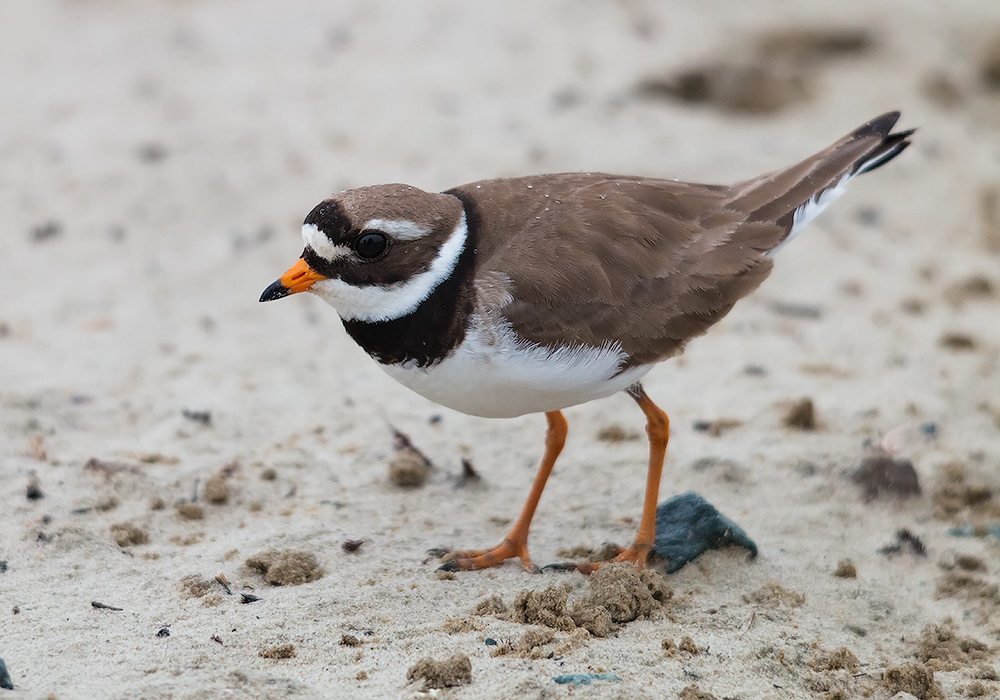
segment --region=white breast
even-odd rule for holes
[[[558,410],[616,393],[636,382],[651,369],[652,365],[634,367],[618,374],[626,355],[618,344],[597,348],[577,346],[552,350],[518,339],[509,326],[493,324],[475,315],[471,326],[464,341],[444,360],[431,367],[421,368],[411,365],[379,365],[393,378],[429,400],[461,412],[482,417],[505,418],[531,413]]]

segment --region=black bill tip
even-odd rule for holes
[[[280,279],[279,279],[266,288],[259,299],[260,302],[266,302],[282,298],[289,295],[290,291],[287,287],[283,285]]]

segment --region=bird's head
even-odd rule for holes
[[[331,304],[345,321],[380,322],[410,314],[453,270],[465,246],[467,233],[465,216],[461,201],[452,195],[428,193],[410,186],[394,184],[349,190],[327,199],[315,207],[304,220],[302,234],[305,245],[301,258],[262,294],[260,301],[269,301],[307,290]]]

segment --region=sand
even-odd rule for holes
[[[1000,96],[989,51],[1000,43],[1000,3],[783,3],[310,2],[9,0],[0,6],[0,237],[0,648],[19,698],[709,698],[888,697],[899,689],[929,697],[998,696],[1000,544],[994,535],[954,536],[949,528],[1000,523]],[[472,611],[480,601],[566,583],[571,601],[586,597],[588,581],[579,573],[528,574],[515,565],[438,577],[430,547],[494,545],[520,508],[542,448],[541,416],[499,421],[471,418],[437,407],[392,382],[349,340],[332,310],[306,295],[261,306],[256,298],[300,253],[299,223],[322,196],[345,187],[400,180],[432,191],[480,178],[568,170],[603,170],[724,183],[790,164],[890,108],[903,110],[902,127],[921,127],[910,150],[890,166],[863,179],[780,255],[770,280],[684,355],[652,371],[645,387],[673,418],[661,498],[695,489],[743,527],[761,549],[753,562],[740,550],[712,551],[668,578],[671,603],[603,637],[539,628]],[[537,563],[561,561],[561,550],[630,542],[639,515],[646,451],[644,439],[597,439],[643,433],[640,413],[623,395],[567,410],[571,436],[538,511],[530,546]],[[913,463],[921,494],[869,496],[850,476],[873,444]],[[401,489],[388,479],[396,427],[435,464],[423,486]],[[424,693],[417,661],[469,657],[472,681]],[[814,430],[784,424],[790,408],[805,397],[813,401]],[[606,674],[581,687],[552,679],[579,673]],[[492,655],[493,647],[520,642],[533,653]],[[245,564],[269,549],[267,574]],[[466,457],[482,480],[460,480]]]

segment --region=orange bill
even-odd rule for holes
[[[327,278],[311,268],[302,257],[294,265],[264,291],[260,298],[261,302],[270,301],[308,290],[317,282]]]

